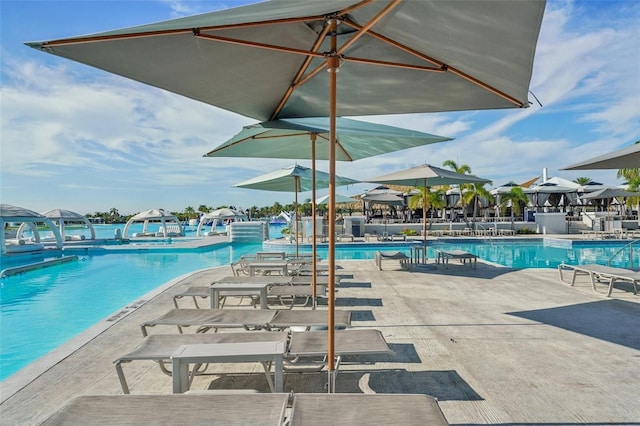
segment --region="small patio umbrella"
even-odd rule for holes
[[[535,50],[546,0],[490,1],[418,1],[385,0],[377,1],[348,0],[314,1],[273,0],[237,8],[90,35],[45,42],[30,42],[28,46],[89,65],[259,120],[330,116],[329,197],[335,195],[336,116],[348,116],[513,108],[526,108]],[[335,377],[334,318],[335,242],[330,238],[328,250],[329,271],[328,360],[329,391],[333,392]],[[335,232],[335,203],[329,202],[329,231]]]
[[[298,165],[295,165],[262,175],[239,183],[233,186],[244,188],[269,191],[288,192],[295,192],[295,206],[296,206],[294,218],[295,227],[296,255],[298,255],[298,214],[297,210],[298,200],[298,192],[303,192],[308,191],[315,187],[325,188],[329,186],[330,177],[328,173],[315,171],[315,173],[309,168]],[[341,186],[358,183],[359,181],[344,177],[336,176],[335,179],[336,185]]]
[[[587,202],[591,200],[606,200],[607,221],[609,218],[609,207],[611,199],[619,197],[623,198],[632,197],[640,197],[640,192],[634,192],[626,190],[622,188],[613,188],[609,187],[600,190],[584,194],[585,195],[580,196],[580,199]]]
[[[334,199],[336,204],[342,204],[358,202],[356,199],[339,194],[335,194],[335,198]],[[328,204],[329,200],[329,195],[325,195],[316,199],[316,205],[324,205]]]
[[[634,145],[624,148],[599,156],[571,165],[560,170],[581,170],[604,169],[621,169],[640,168],[640,144],[636,143]]]
[[[363,182],[408,186],[413,187],[426,187],[468,183],[489,183],[492,181],[472,175],[462,174],[451,171],[426,164],[414,167],[400,171],[368,179],[363,180]],[[423,264],[426,259],[426,248],[427,244],[426,231],[427,225],[426,208],[423,204]]]

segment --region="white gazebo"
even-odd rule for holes
[[[212,230],[210,235],[215,235],[215,227],[217,222],[230,220],[235,221],[247,221],[248,219],[247,215],[243,211],[236,210],[229,208],[221,208],[202,215],[197,230],[197,236],[202,236],[202,227],[211,222],[212,224]]]
[[[19,207],[7,204],[0,204],[0,224],[4,231],[0,236],[0,254],[26,252],[42,250],[44,246],[41,242],[40,235],[37,224],[42,223],[50,228],[55,238],[56,248],[61,249],[63,244],[62,238],[59,231],[50,219],[34,211]],[[11,236],[7,235],[6,227],[9,223],[14,224],[21,223],[15,234]],[[26,238],[23,236],[24,232],[28,228],[33,232],[33,238]]]
[[[52,209],[42,213],[42,215],[50,219],[53,223],[57,224],[59,231],[63,241],[74,240],[83,240],[87,237],[83,234],[66,235],[66,225],[80,225],[86,228],[90,233],[89,239],[95,239],[96,237],[94,228],[91,222],[84,216],[78,213],[72,211],[61,209]]]
[[[183,234],[182,227],[178,218],[174,215],[161,209],[151,209],[137,214],[130,218],[123,229],[123,238],[127,238],[130,226],[136,223],[143,223],[143,228],[141,232],[134,233],[131,237],[167,237],[182,236]],[[148,226],[153,224],[158,224],[159,226],[158,230],[152,231]]]

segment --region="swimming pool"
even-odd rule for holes
[[[264,249],[295,252],[295,246],[291,245],[251,244],[226,244],[203,251],[170,250],[88,255],[82,256],[76,261],[0,279],[0,379],[4,379],[35,360],[161,285],[175,278],[195,270],[226,265],[244,255]],[[617,242],[585,243],[537,239],[533,240],[511,240],[500,242],[482,240],[429,242],[428,255],[433,260],[437,249],[459,249],[474,253],[484,260],[503,266],[518,268],[554,268],[561,262],[576,264],[606,262],[624,243]],[[347,244],[336,245],[336,260],[372,260],[376,250],[401,250],[408,254],[412,243]],[[615,262],[616,266],[629,266],[628,252]],[[319,246],[318,255],[326,259],[327,251],[326,246]],[[640,264],[640,250],[634,250],[634,265]],[[309,244],[300,250],[309,251]]]

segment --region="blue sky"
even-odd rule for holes
[[[0,0],[0,54],[1,66],[0,121],[0,202],[42,211],[59,207],[83,213],[115,209],[128,214],[157,207],[180,212],[186,207],[233,205],[243,208],[293,202],[293,194],[233,188],[235,183],[293,164],[292,160],[228,159],[202,158],[203,154],[225,141],[253,120],[25,47],[23,42],[61,38],[170,19],[250,3],[243,1],[98,0],[60,1]],[[473,174],[493,180],[495,187],[510,181],[523,182],[541,175],[545,167],[549,177],[557,176],[572,180],[581,175],[612,186],[620,184],[614,171],[560,171],[564,166],[629,145],[640,138],[640,4],[634,0],[547,1],[530,88],[543,106],[534,102],[529,109],[372,117],[360,118],[454,138],[452,142],[436,144],[349,163],[337,163],[337,173],[358,180],[424,163],[440,166],[447,159],[471,166]],[[359,194],[373,185],[360,184],[337,190],[344,195]],[[319,162],[318,168],[327,171],[327,163]],[[303,193],[301,199],[310,198],[310,193]]]

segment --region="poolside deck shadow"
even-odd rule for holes
[[[376,319],[372,311],[370,310],[352,310],[351,317],[352,321],[376,321]]]
[[[382,299],[380,298],[369,298],[347,297],[336,297],[335,302],[335,307],[345,307],[364,306],[368,306],[379,307],[383,306]],[[327,299],[322,299],[318,301],[318,306],[324,306],[328,303]]]
[[[372,286],[371,282],[370,282],[341,281],[337,286],[339,288],[371,288]]]
[[[404,369],[366,370],[345,370],[341,369],[338,374],[336,384],[336,393],[411,393],[426,394],[434,397],[441,401],[479,401],[483,400],[456,371],[451,370],[435,371],[408,371]],[[207,389],[211,390],[252,389],[261,392],[270,392],[263,374],[264,373],[237,373],[214,376]],[[284,382],[284,392],[308,392],[317,393],[326,391],[327,372],[325,370],[318,372],[295,372],[285,373]]]
[[[459,264],[455,262],[451,262],[446,269],[441,265],[432,264],[422,265],[418,265],[421,267],[410,269],[412,273],[430,274],[444,276],[457,276],[468,277],[476,279],[484,279],[489,280],[518,270],[516,269],[504,267],[499,267],[481,262],[478,263],[476,268],[470,268],[468,264]]]
[[[511,312],[507,314],[546,324],[605,341],[628,347],[633,349],[640,350],[640,334],[631,330],[637,330],[638,320],[640,316],[640,304],[619,300],[602,300],[591,302],[529,311]]]

